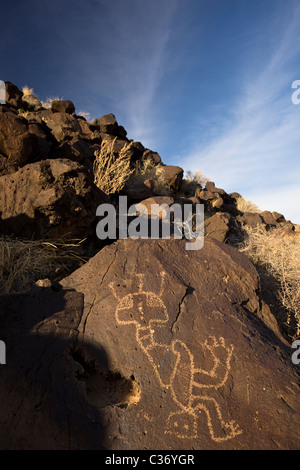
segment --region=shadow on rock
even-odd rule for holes
[[[1,393],[0,416],[1,426],[0,435],[1,449],[104,449],[106,431],[101,411],[106,405],[126,406],[126,400],[132,390],[131,381],[110,370],[108,357],[101,345],[96,347],[78,340],[78,327],[82,317],[83,307],[83,295],[71,290],[47,288],[36,288],[31,294],[2,296],[0,308],[0,338],[6,343],[7,363],[0,368],[1,379],[0,386]]]

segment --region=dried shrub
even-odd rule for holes
[[[237,197],[236,204],[237,208],[240,212],[244,212],[259,213],[262,211],[260,209],[256,204],[249,200],[245,200],[243,197],[239,197],[238,199]]]
[[[282,327],[287,327],[288,335],[291,338],[299,336],[300,330],[300,234],[296,233],[289,233],[280,228],[275,228],[271,230],[266,230],[262,225],[255,228],[246,228],[247,236],[240,250],[249,257],[256,266],[262,278],[262,285],[268,286],[270,276],[275,282],[272,287],[277,284],[278,289],[273,292],[277,298],[281,306],[281,318],[277,318]]]
[[[126,186],[129,188],[134,188],[134,187],[143,183],[147,180],[152,180],[154,184],[153,192],[162,196],[168,196],[174,192],[166,182],[163,177],[163,165],[160,164],[156,165],[149,160],[143,161],[137,161],[135,164],[134,171],[129,180]]]
[[[23,95],[25,97],[30,96],[34,96],[34,92],[33,88],[29,88],[26,84],[22,89]]]
[[[196,190],[199,184],[202,188],[210,179],[204,175],[201,171],[197,171],[193,172],[192,171],[188,171],[185,177],[182,181],[181,186],[181,192],[186,196],[194,196]]]
[[[67,274],[72,269],[85,260],[80,255],[81,241],[66,242],[62,241],[53,242],[40,240],[36,241],[18,239],[1,236],[0,239],[0,294],[21,293],[29,291],[35,281],[50,276],[55,272],[62,271]]]
[[[40,100],[41,104],[42,104],[43,108],[50,109],[51,107],[52,102],[55,101],[59,101],[63,100],[63,98],[57,97],[47,97],[45,101]]]
[[[103,139],[100,150],[95,152],[95,160],[93,165],[94,181],[98,188],[99,188],[107,194],[113,194],[122,190],[130,176],[134,171],[131,167],[131,160],[129,150],[132,145],[132,142],[125,144],[119,152],[115,152],[115,142],[117,138],[112,141],[104,140]]]

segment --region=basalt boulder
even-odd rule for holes
[[[111,135],[120,137],[121,138],[125,138],[127,134],[123,126],[119,126],[115,116],[111,113],[109,114],[103,115],[103,116],[99,118],[94,120],[91,124],[92,128],[101,130],[100,131],[100,132]]]
[[[38,150],[35,136],[30,133],[27,120],[8,110],[4,107],[0,107],[0,152],[7,157],[10,162],[19,166],[23,165],[32,159]]]
[[[176,191],[177,190],[179,190],[181,182],[182,182],[183,174],[183,169],[178,166],[167,165],[163,165],[158,167],[157,168],[157,175],[159,175],[159,178],[162,183],[168,186],[172,189]]]
[[[71,114],[75,113],[75,107],[72,101],[68,100],[53,100],[51,103],[51,109],[58,112],[63,113]]]
[[[0,232],[6,234],[29,238],[59,238],[64,236],[70,238],[84,238],[94,231],[97,205],[108,201],[108,197],[93,184],[92,176],[87,167],[66,159],[50,159],[26,165],[13,174],[0,177]]]
[[[141,449],[160,450],[298,449],[300,444],[299,425],[299,370],[291,361],[292,351],[276,330],[265,325],[265,308],[259,297],[259,278],[251,262],[235,249],[207,238],[204,247],[197,251],[186,251],[185,240],[120,240],[104,248],[86,264],[56,285],[41,283],[27,296],[4,296],[0,306],[0,333],[7,346],[7,366],[3,367],[0,385],[1,446],[6,449],[101,449],[126,450]]]
[[[15,85],[8,81],[5,82],[6,93],[6,97],[5,99],[6,103],[18,109],[23,107],[22,106],[22,100],[23,92],[19,90],[19,88]]]
[[[221,242],[225,242],[228,238],[230,233],[231,223],[231,219],[230,214],[226,213],[216,213],[210,217],[205,220],[204,224],[204,228],[205,236],[216,239]]]
[[[82,128],[79,121],[75,116],[64,112],[53,112],[50,110],[45,110],[37,114],[39,115],[36,117],[45,123],[51,132],[56,141],[60,143],[64,141],[69,140],[75,137],[85,137],[85,135],[82,131]]]

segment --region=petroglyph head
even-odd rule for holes
[[[141,292],[143,293],[127,294],[119,303],[116,310],[116,318],[119,324],[135,324],[139,327],[149,327],[153,323],[165,323],[168,319],[168,314],[165,305],[157,295],[153,293]]]
[[[117,298],[118,302],[116,310],[116,319],[119,324],[135,324],[139,328],[146,328],[151,327],[151,324],[167,322],[169,318],[167,310],[161,298],[162,288],[161,289],[160,296],[153,292],[145,291],[143,285],[143,275],[139,275],[140,279],[138,292],[128,294],[121,298],[118,297],[113,284],[110,285],[115,297]],[[162,281],[164,277],[164,272],[162,275]]]

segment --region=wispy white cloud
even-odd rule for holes
[[[227,111],[226,118],[214,114],[205,126],[205,130],[210,126],[215,130],[207,133],[207,141],[194,139],[194,144],[180,161],[184,169],[200,169],[219,185],[229,191],[239,191],[246,199],[251,198],[263,208],[280,211],[300,224],[300,211],[297,206],[300,201],[299,179],[300,173],[299,151],[300,147],[300,106],[293,105],[291,101],[293,80],[298,78],[295,63],[300,51],[300,7],[295,7],[290,18],[281,19],[281,30],[277,30],[277,34],[273,34],[273,41],[258,53],[255,61],[252,54],[251,69],[244,64],[244,70],[238,72],[241,78],[240,87],[236,94],[236,100]],[[204,133],[201,124],[196,131],[199,135]],[[270,22],[266,36],[275,26]],[[243,49],[243,53],[247,55],[247,50]]]
[[[109,18],[110,30],[109,56],[104,59],[105,66],[110,69],[108,75],[110,81],[106,85],[109,91],[113,107],[119,115],[128,132],[129,137],[142,141],[144,145],[150,147],[157,143],[160,135],[158,118],[160,109],[158,90],[161,81],[169,66],[168,46],[171,34],[173,33],[172,20],[177,7],[177,0],[145,1],[134,0],[129,3],[125,2],[118,2],[118,10],[114,10],[114,1],[110,6],[106,16]],[[115,97],[112,92],[113,87],[116,91]]]

